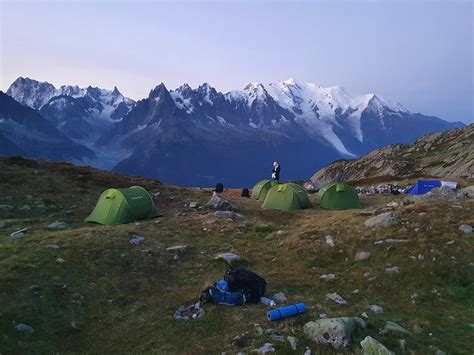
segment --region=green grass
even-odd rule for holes
[[[239,206],[244,219],[235,221],[217,220],[210,225],[202,222],[215,219],[210,211],[183,207],[191,201],[205,202],[211,196],[207,190],[191,190],[162,185],[157,182],[66,165],[24,160],[0,159],[0,203],[12,203],[17,208],[12,212],[0,211],[0,221],[6,221],[6,227],[0,231],[0,353],[53,353],[60,352],[113,353],[212,353],[249,351],[271,341],[265,331],[271,329],[299,338],[298,353],[302,353],[307,345],[317,353],[336,353],[332,349],[312,343],[303,335],[303,325],[323,313],[333,316],[357,316],[364,312],[370,316],[366,331],[355,335],[356,342],[368,335],[372,335],[398,354],[398,336],[378,334],[386,320],[394,321],[411,331],[414,324],[423,327],[423,333],[404,336],[409,348],[420,354],[434,352],[428,349],[432,344],[449,353],[470,354],[474,346],[474,332],[468,324],[474,322],[474,268],[467,265],[474,261],[474,235],[460,235],[457,229],[461,223],[474,224],[472,216],[473,201],[460,201],[464,209],[452,208],[453,203],[403,206],[394,211],[401,216],[402,222],[385,229],[367,229],[362,226],[366,218],[349,211],[327,211],[317,207],[293,214],[259,209],[258,201],[239,197],[239,191],[227,191],[226,195]],[[262,275],[268,282],[268,296],[282,290],[292,302],[304,302],[308,308],[307,314],[270,324],[265,317],[268,307],[261,305],[234,307],[205,305],[206,314],[202,320],[183,323],[172,320],[173,313],[180,306],[196,302],[203,289],[222,277],[226,267],[224,263],[214,259],[216,253],[232,250],[243,257],[242,265]],[[90,225],[83,222],[104,188],[140,185],[153,192],[161,192],[156,204],[163,218],[113,227]],[[362,199],[363,208],[381,208],[392,199],[401,202],[402,196],[371,196]],[[36,210],[24,213],[16,209],[26,204],[33,206],[40,201],[58,208],[43,214]],[[184,244],[189,247],[177,263],[165,248],[177,244]],[[69,231],[49,231],[47,225],[56,220],[63,220],[73,226]],[[326,300],[325,294],[336,291],[348,301],[348,305],[340,306]],[[17,322],[24,322],[36,329],[32,335],[19,334],[13,327]],[[21,227],[30,227],[25,239],[12,240],[8,234]],[[243,348],[236,347],[233,338],[247,331],[252,335]],[[374,245],[374,241],[389,238],[410,239],[408,243]],[[140,234],[146,238],[142,245],[134,248],[127,242],[132,234]],[[363,262],[354,261],[355,254],[362,250],[372,252],[371,258]],[[371,303],[384,306],[384,314],[374,314],[366,309]],[[287,344],[272,342],[279,353],[292,353]],[[386,274],[385,267],[400,266],[401,274]],[[325,235],[332,235],[336,243],[334,249],[325,244]],[[335,280],[321,280],[320,276],[326,273],[336,273]],[[257,322],[264,330],[264,334],[258,335],[254,327]],[[346,351],[351,354],[361,348],[357,343]],[[60,250],[45,248],[50,244],[59,244]],[[425,260],[415,261],[409,257],[423,255]],[[280,229],[287,231],[283,236],[274,233]],[[414,304],[410,297],[415,293],[419,294]],[[364,274],[368,272],[375,278],[372,282]],[[41,287],[36,292],[30,289],[33,284]],[[55,261],[59,256],[65,260],[61,265]],[[76,321],[78,329],[70,327],[71,321]],[[9,195],[12,201],[2,201]]]

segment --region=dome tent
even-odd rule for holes
[[[157,216],[157,214],[153,200],[146,190],[138,186],[131,186],[133,187],[120,189],[111,188],[106,190],[101,194],[97,203],[93,211],[85,220],[87,222],[93,222],[106,225],[115,225],[129,223],[141,219],[152,218]]]
[[[440,187],[442,186],[442,182],[438,180],[417,180],[415,184],[406,190],[406,194],[416,195],[420,195],[425,194],[432,190],[433,188]]]
[[[259,182],[253,187],[251,197],[258,200],[265,200],[266,196],[268,192],[273,186],[281,184],[278,180],[263,180]]]
[[[311,203],[305,190],[300,186],[291,182],[286,184],[279,184],[274,186],[269,190],[263,203],[261,207],[265,209],[273,209],[285,211],[289,211],[298,210],[311,207]]]
[[[318,195],[321,207],[327,209],[340,210],[361,208],[359,198],[356,191],[350,186],[342,183],[331,183],[322,188],[319,192]]]

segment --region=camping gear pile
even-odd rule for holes
[[[208,288],[203,291],[200,298],[201,302],[210,302],[223,305],[244,305],[250,303],[258,303],[261,297],[265,294],[266,288],[266,281],[259,275],[251,271],[241,268],[236,269],[230,268],[225,273],[224,278],[216,282],[213,286]]]

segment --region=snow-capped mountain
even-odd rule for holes
[[[134,103],[131,99],[124,97],[115,86],[113,91],[92,87],[82,88],[75,86],[66,85],[56,88],[50,83],[19,77],[8,89],[7,94],[19,102],[37,110],[47,119],[53,123],[59,130],[74,140],[84,143],[93,143],[103,131],[114,123],[121,120],[125,114],[129,112]]]
[[[74,142],[56,129],[52,124],[45,119],[36,111],[29,107],[20,104],[11,97],[0,91],[0,155],[18,155],[48,159],[61,160],[70,160],[78,162],[88,161],[95,158],[95,154],[90,150],[84,146]]]
[[[99,156],[96,166],[111,167],[122,172],[160,178],[162,181],[187,185],[210,185],[219,180],[228,185],[251,185],[256,179],[268,177],[268,164],[278,159],[283,165],[283,179],[305,179],[316,170],[334,160],[342,158],[352,158],[392,143],[409,143],[424,134],[465,126],[459,122],[447,122],[438,118],[410,112],[401,105],[393,103],[374,94],[353,96],[340,86],[324,87],[291,79],[267,84],[249,83],[243,89],[222,93],[206,83],[194,88],[184,84],[174,90],[168,90],[163,83],[152,89],[147,97],[135,103],[118,92],[89,87],[85,89],[74,86],[64,86],[58,89],[50,84],[19,78],[7,92],[23,103],[35,108],[61,131],[78,142],[85,142]]]

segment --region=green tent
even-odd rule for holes
[[[341,183],[331,183],[320,189],[318,195],[321,207],[328,209],[340,210],[361,208],[360,203],[357,193],[351,186]]]
[[[138,186],[133,186],[129,188],[119,189],[112,188],[105,190],[100,196],[96,206],[92,212],[85,220],[87,222],[93,222],[106,225],[115,225],[133,222],[136,220],[156,217],[157,215],[154,203],[151,197],[146,190]]]
[[[263,180],[259,182],[253,187],[251,197],[256,199],[265,200],[266,196],[268,192],[272,187],[276,185],[281,184],[278,180]]]
[[[288,211],[298,210],[311,207],[311,203],[305,190],[300,186],[296,184],[290,183],[285,184],[281,184],[273,186],[268,192],[264,202],[261,207],[265,209],[275,209],[279,210]]]

